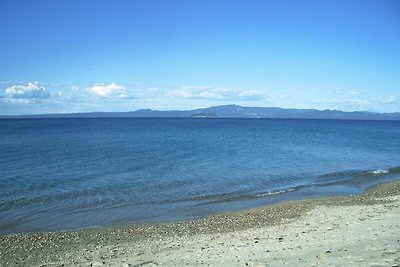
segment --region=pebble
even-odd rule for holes
[[[285,205],[266,208],[260,210],[236,213],[225,215],[221,214],[198,220],[168,224],[135,226],[131,229],[117,229],[102,231],[85,231],[58,233],[35,233],[11,235],[0,235],[0,265],[9,262],[4,266],[11,265],[17,258],[22,266],[35,265],[39,266],[49,264],[50,260],[40,257],[28,257],[38,253],[47,257],[57,249],[57,255],[64,261],[65,267],[73,263],[80,264],[70,255],[70,251],[82,251],[78,250],[82,245],[91,248],[90,251],[84,251],[84,256],[90,266],[107,266],[100,257],[97,262],[92,262],[95,253],[97,247],[103,247],[123,241],[135,242],[142,239],[146,240],[152,238],[162,241],[165,235],[177,238],[182,238],[197,234],[213,234],[246,229],[266,225],[274,225],[279,219],[289,215],[293,219],[321,203],[332,205],[351,203],[357,204],[362,200],[364,204],[384,203],[384,199],[374,199],[379,196],[399,195],[400,187],[398,183],[381,192],[377,191],[366,194],[366,198],[362,199],[358,196],[351,198],[345,198],[341,200],[327,201],[320,200],[304,204],[300,203],[296,204],[296,208],[290,210],[292,214],[286,213]],[[145,249],[141,246],[126,253],[140,256]],[[261,238],[252,236],[245,239],[251,243],[255,243]],[[386,256],[395,255],[398,251],[386,250]],[[274,239],[282,242],[285,237],[279,236]],[[328,230],[338,229],[336,225],[325,229]],[[290,235],[284,240],[289,243]],[[354,225],[347,221],[345,225]],[[306,231],[298,229],[305,235]],[[225,242],[217,242],[222,246]],[[330,249],[325,253],[333,253]],[[212,246],[206,250],[213,250]],[[113,249],[120,251],[119,247]],[[308,244],[308,240],[302,241]],[[207,247],[201,247],[203,251]],[[228,245],[232,243],[227,240]]]

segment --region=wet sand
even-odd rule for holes
[[[220,214],[197,220],[169,223],[119,226],[98,228],[69,232],[41,233],[25,233],[6,235],[0,235],[0,266],[7,266],[184,266],[188,265],[201,266],[323,266],[327,265],[344,266],[400,266],[400,182],[393,182],[375,187],[360,195],[308,200],[292,201],[250,210]]]

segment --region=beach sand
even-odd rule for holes
[[[7,235],[0,235],[0,266],[185,266],[189,265],[200,266],[330,266],[400,266],[400,181],[377,186],[360,195],[287,202],[250,210],[215,215],[207,218],[182,222],[108,227],[69,232],[43,233],[26,233]]]

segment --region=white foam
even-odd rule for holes
[[[380,169],[379,167],[379,169],[367,172],[367,174],[384,174],[389,173],[389,170],[385,169]]]
[[[255,196],[259,197],[262,197],[281,194],[288,192],[294,191],[296,189],[294,188],[288,188],[290,189],[282,190],[270,191],[263,193],[258,194]]]

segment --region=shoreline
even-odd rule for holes
[[[132,225],[122,225],[85,229],[76,231],[4,234],[0,234],[0,258],[5,266],[71,266],[142,266],[154,266],[162,263],[167,266],[187,264],[192,265],[228,265],[242,266],[246,263],[261,266],[279,260],[276,264],[291,263],[286,242],[289,235],[293,247],[290,251],[298,256],[295,252],[315,242],[308,251],[316,250],[322,241],[311,238],[314,232],[323,231],[328,236],[327,241],[338,237],[338,233],[329,238],[335,229],[348,230],[348,226],[359,222],[361,230],[363,222],[372,224],[384,220],[383,216],[390,214],[396,219],[391,221],[392,229],[395,234],[391,233],[395,243],[387,257],[392,265],[400,263],[400,222],[400,180],[374,186],[362,194],[355,195],[288,201],[248,210],[222,213],[203,218],[186,221]],[[237,259],[233,256],[255,249],[255,245],[263,247],[263,251]],[[324,258],[331,258],[333,251],[325,248]],[[388,224],[384,223],[382,231],[374,234],[381,235],[387,231]],[[364,225],[368,231],[374,228],[370,225]],[[324,220],[317,222],[318,217],[323,215]],[[309,235],[307,242],[300,238]],[[276,259],[270,258],[267,254],[274,254]],[[197,255],[203,255],[203,259],[196,259]],[[312,260],[321,260],[315,255]],[[355,236],[361,240],[364,236]],[[300,257],[299,261],[307,259]],[[311,226],[316,229],[310,231]],[[344,236],[337,244],[344,240]],[[325,226],[328,221],[330,226]],[[349,248],[346,252],[353,251]],[[381,236],[381,240],[386,240]]]
[[[136,210],[134,205],[124,211],[118,205],[108,209],[110,210],[116,209],[121,216],[107,218],[107,213],[99,220],[89,218],[98,214],[94,211],[81,213],[83,217],[79,215],[79,210],[75,213],[74,209],[61,210],[51,213],[47,216],[46,211],[38,211],[43,215],[39,216],[33,212],[24,219],[24,213],[1,225],[0,235],[5,235],[17,233],[65,232],[85,230],[93,228],[106,228],[115,225],[143,225],[169,223],[197,220],[220,214],[232,213],[261,208],[285,202],[320,199],[360,194],[375,186],[400,180],[400,167],[393,167],[385,169],[359,170],[341,173],[357,175],[351,179],[347,178],[326,183],[305,184],[269,191],[260,191],[237,195],[228,193],[219,195],[201,196],[185,199],[181,199],[175,203],[185,203],[181,206],[167,206],[175,201],[160,203],[147,208],[150,212],[142,214],[142,218],[133,216],[129,213]],[[73,214],[72,219],[66,218],[65,214]],[[168,212],[162,208],[169,209]],[[43,220],[44,216],[48,219]]]

